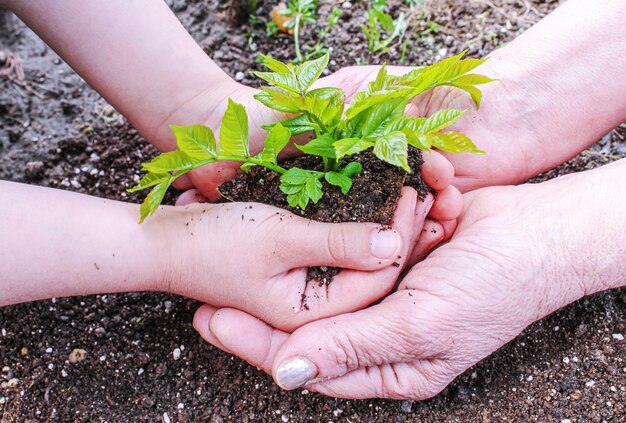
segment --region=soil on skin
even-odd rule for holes
[[[502,422],[523,421],[620,422],[626,420],[626,340],[626,288],[588,297],[527,328],[519,337],[467,371],[435,399],[422,402],[373,400],[351,401],[323,397],[303,390],[282,392],[266,374],[204,343],[190,325],[197,302],[165,294],[102,295],[52,300],[0,308],[0,422],[135,422],[312,421],[417,422]],[[23,82],[0,78],[0,179],[56,187],[124,201],[140,200],[124,191],[135,182],[141,162],[156,153],[131,127],[30,31],[13,16],[0,13],[0,50],[9,51],[21,60],[25,75]],[[425,2],[422,16],[411,24],[407,38],[412,42],[405,57],[406,65],[418,65],[470,49],[471,56],[482,56],[515,37],[558,5],[556,0],[502,0],[457,2],[433,0]],[[173,0],[167,2],[201,46],[233,77],[242,71],[245,84],[257,85],[249,70],[256,67],[256,53],[269,53],[282,60],[293,58],[293,47],[288,36],[269,37],[260,22],[254,27],[233,21],[228,2]],[[319,23],[324,23],[329,10],[337,5],[343,10],[340,22],[332,31],[327,43],[334,48],[331,70],[358,63],[401,64],[401,49],[396,45],[389,54],[375,57],[369,54],[360,28],[368,1],[341,3],[321,0]],[[595,167],[626,156],[626,124],[606,135],[588,151],[535,181]],[[86,360],[72,365],[68,356],[75,347],[87,351]],[[260,20],[268,19],[270,2],[261,2]],[[402,1],[391,0],[394,11],[408,11]],[[312,40],[316,28],[308,27],[304,41]],[[429,20],[439,25],[437,32],[429,31]],[[254,36],[248,40],[244,34],[253,31]]]
[[[343,194],[339,187],[333,186],[322,180],[324,194],[317,204],[310,203],[304,210],[298,207],[290,207],[286,200],[286,196],[280,189],[280,174],[263,167],[255,167],[231,181],[225,182],[218,188],[223,197],[231,201],[264,203],[289,210],[304,217],[323,222],[339,223],[344,222],[372,222],[390,226],[403,185],[411,186],[416,189],[419,197],[423,199],[432,190],[421,180],[420,167],[423,161],[420,151],[411,147],[409,151],[409,165],[413,171],[409,178],[404,170],[381,161],[370,151],[350,157],[349,162],[359,162],[362,166],[362,172],[353,178],[353,185],[348,194]],[[305,281],[314,281],[321,285],[329,285],[341,269],[334,267],[310,267]],[[284,168],[298,167],[309,170],[324,171],[324,166],[321,158],[312,156],[298,158],[282,164]],[[303,293],[303,308],[308,309],[306,298]],[[345,160],[340,163],[340,168],[348,164]]]

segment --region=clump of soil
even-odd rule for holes
[[[420,198],[424,198],[431,190],[421,179],[420,167],[423,163],[422,154],[416,149],[410,149],[409,164],[413,170],[413,174],[408,174],[401,169],[380,160],[369,151],[351,157],[347,160],[362,163],[363,171],[353,178],[353,185],[347,195],[342,194],[339,187],[333,186],[322,180],[324,187],[324,195],[317,204],[310,203],[305,210],[288,206],[285,195],[279,188],[281,175],[264,167],[255,167],[233,180],[223,183],[218,189],[222,196],[230,201],[251,202],[258,202],[286,209],[294,213],[317,221],[334,223],[349,222],[372,222],[390,226],[402,186],[406,185],[415,188]],[[284,168],[298,167],[311,170],[323,171],[323,164],[321,158],[314,156],[304,156],[282,164]],[[344,161],[339,166],[343,166],[349,161]]]
[[[369,151],[351,157],[347,160],[361,163],[363,169],[361,173],[353,178],[353,186],[345,196],[338,187],[332,186],[322,179],[324,194],[317,204],[310,203],[305,210],[288,206],[285,195],[280,189],[280,174],[269,169],[257,166],[233,180],[224,183],[218,188],[223,197],[231,201],[250,202],[258,202],[283,208],[300,215],[317,221],[334,223],[349,222],[371,222],[390,225],[403,186],[412,186],[422,199],[430,192],[434,192],[421,178],[420,167],[423,163],[421,152],[411,147],[409,154],[409,165],[414,172],[408,174],[400,168],[382,161]],[[315,267],[308,270],[307,281],[315,281],[322,285],[331,283],[335,275],[339,273],[339,269],[332,267]],[[285,168],[297,167],[323,172],[323,163],[321,158],[314,156],[304,156],[283,164]],[[347,164],[345,160],[339,166]]]

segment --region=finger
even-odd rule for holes
[[[450,186],[439,192],[436,198],[435,203],[431,209],[429,216],[431,219],[447,221],[448,220],[457,219],[461,214],[463,210],[463,196],[457,188],[453,186]]]
[[[188,174],[193,185],[211,202],[218,200],[222,198],[217,189],[223,182],[230,180],[236,177],[240,171],[241,162],[220,162],[206,165],[199,168],[195,169]]]
[[[400,363],[386,364],[354,370],[344,376],[307,386],[310,390],[336,398],[359,399],[375,398],[423,400],[433,397],[443,390],[457,375],[449,369],[444,360],[419,360],[409,363]]]
[[[269,373],[271,372],[272,360],[278,349],[288,337],[287,333],[274,329],[261,320],[244,312],[230,308],[223,308],[213,313],[210,320],[210,331],[214,336],[215,341],[222,345],[224,349],[238,356],[249,363]]]
[[[185,206],[190,204],[199,203],[205,203],[209,201],[196,189],[191,189],[184,192],[180,195],[176,201],[175,206]]]
[[[295,331],[276,354],[272,371],[274,378],[278,385],[286,389],[293,389],[308,384],[342,376],[356,369],[388,363],[411,362],[417,359],[435,357],[440,351],[427,338],[433,331],[421,326],[428,316],[420,315],[420,303],[416,293],[406,290],[397,292],[383,302],[365,310],[313,322]]]
[[[437,151],[432,150],[430,151],[422,151],[424,162],[421,167],[421,174],[424,181],[428,185],[437,191],[443,190],[450,186],[454,177],[455,170],[450,161]]]
[[[402,236],[396,229],[375,224],[363,223],[323,223],[302,218],[295,217],[278,226],[274,234],[276,238],[277,252],[280,261],[286,270],[294,268],[309,266],[329,266],[360,270],[374,270],[386,267],[394,263],[403,248],[402,241]],[[413,211],[415,207],[415,190],[404,191],[398,203],[398,209],[404,210],[409,206]],[[413,212],[399,214],[401,219],[413,221]]]
[[[403,248],[395,259],[394,265],[375,271],[367,272],[348,270],[343,270],[335,277],[330,285],[313,281],[306,285],[303,295],[299,295],[303,306],[295,308],[296,314],[292,314],[287,322],[274,320],[265,320],[282,329],[292,330],[303,324],[319,318],[337,315],[366,307],[390,292],[393,288],[403,268],[409,254],[409,247],[414,244],[421,231],[428,209],[432,203],[432,196],[416,202],[417,194],[412,188],[404,188],[403,200],[397,208],[394,223],[395,228],[403,237]]]
[[[439,221],[444,231],[445,235],[443,241],[446,241],[450,239],[454,234],[458,225],[458,220],[456,219],[452,219],[454,220],[440,221]]]
[[[186,174],[177,178],[173,183],[174,187],[180,190],[188,190],[192,188],[193,188],[193,184],[189,178],[190,177]]]
[[[195,312],[193,320],[193,326],[202,338],[207,342],[223,351],[230,352],[210,330],[210,323],[212,318],[218,309],[205,303]]]
[[[406,266],[411,267],[425,258],[431,250],[444,240],[445,236],[445,231],[441,223],[438,222],[431,219],[427,219],[424,225],[420,236],[412,252]]]

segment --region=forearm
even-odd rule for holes
[[[626,218],[626,158],[617,162],[594,170],[559,178],[543,184],[547,189],[541,190],[540,197],[527,203],[544,205],[541,212],[545,219],[536,219],[536,229],[542,233],[540,241],[549,258],[541,266],[543,270],[545,307],[540,313],[540,317],[584,296],[608,289],[626,286]]]
[[[202,92],[211,91],[218,95],[234,88],[235,82],[216,66],[189,35],[163,1],[143,0],[111,0],[107,1],[89,0],[82,1],[72,0],[4,0],[5,6],[12,10],[44,40],[97,91],[132,123],[137,129],[160,149],[167,150],[173,148],[174,140],[162,127],[171,123],[168,119]],[[180,125],[194,122],[175,122]]]
[[[54,297],[133,291],[159,290],[166,284],[165,277],[168,273],[169,242],[166,231],[167,226],[157,217],[142,225],[138,224],[139,209],[136,205],[112,201],[63,191],[0,181],[0,255],[2,263],[0,267],[0,305],[4,305]]]

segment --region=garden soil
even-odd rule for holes
[[[303,390],[282,392],[265,373],[204,343],[190,326],[197,302],[165,294],[100,295],[24,304],[0,308],[0,421],[110,422],[283,421],[399,422],[404,421],[496,422],[511,421],[626,422],[626,289],[588,297],[531,326],[519,337],[466,372],[439,396],[423,402],[374,400],[350,401],[323,397]],[[155,154],[154,149],[25,26],[9,13],[0,13],[0,63],[15,57],[22,65],[24,80],[0,76],[0,175],[2,179],[65,189],[123,201],[140,201],[140,194],[127,194],[125,190],[139,180],[139,164]],[[412,43],[403,60],[406,65],[425,64],[468,48],[470,56],[482,56],[515,37],[556,7],[559,2],[547,0],[470,0],[465,2],[426,0],[407,34]],[[270,2],[261,2],[260,23],[252,27],[235,13],[230,2],[170,0],[168,4],[207,53],[232,76],[250,84],[256,84],[248,69],[257,68],[256,55],[269,52],[285,61],[293,56],[293,47],[288,35],[268,36],[263,25],[271,10]],[[367,2],[321,2],[319,23],[323,23],[332,5],[338,4],[344,13],[327,41],[334,49],[331,70],[360,63],[401,63],[399,46],[383,56],[371,56],[359,28]],[[622,125],[575,159],[535,181],[599,166],[626,156],[626,126]],[[308,42],[314,37],[315,27],[308,27],[304,39]],[[391,1],[395,12],[406,8],[403,2]],[[83,361],[76,359],[75,349],[85,350]]]

